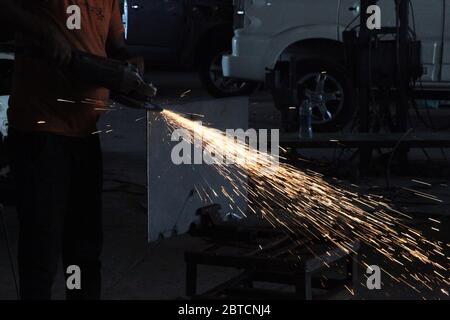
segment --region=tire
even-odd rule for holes
[[[297,108],[292,108],[292,105],[278,104],[286,131],[291,132],[297,130],[299,121],[298,109],[307,98],[307,94],[313,102],[313,131],[318,132],[336,132],[341,130],[347,126],[354,116],[355,112],[355,105],[354,92],[351,80],[344,68],[340,66],[338,62],[314,60],[309,61],[299,62],[297,68],[297,92],[298,104]],[[323,84],[323,90],[320,89]]]
[[[221,63],[221,59],[223,55],[231,52],[231,40],[227,38],[218,41],[210,47],[206,45],[202,46],[204,51],[200,56],[201,58],[199,62],[199,75],[202,82],[209,94],[216,98],[220,98],[247,95],[251,94],[256,88],[256,83],[246,81],[237,79],[226,78],[224,77]]]

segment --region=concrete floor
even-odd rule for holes
[[[129,111],[120,113],[109,113],[104,116],[99,126],[101,130],[114,130],[110,133],[102,135],[105,161],[104,214],[105,245],[103,255],[104,299],[171,299],[184,298],[185,293],[184,289],[185,275],[183,255],[185,251],[205,248],[207,243],[202,240],[185,235],[153,243],[147,244],[146,177],[146,154],[144,113],[137,111]],[[393,182],[396,186],[414,186],[413,178],[420,176],[434,185],[427,192],[439,194],[446,202],[437,205],[428,203],[405,205],[418,216],[417,223],[422,224],[428,216],[439,217],[443,223],[440,239],[450,242],[449,221],[450,213],[448,205],[450,198],[448,186],[450,175],[447,162],[446,171],[432,170],[431,166],[424,165],[429,169],[400,178],[394,175]],[[179,95],[188,90],[192,90],[184,100],[210,99],[201,87],[196,76],[191,73],[160,73],[149,76],[161,88],[160,100],[179,101]],[[333,298],[338,299],[421,299],[422,295],[385,280],[383,290],[370,291],[361,286],[358,296],[353,297],[345,290]],[[16,298],[5,245],[0,237],[0,296],[0,300]],[[199,290],[204,290],[236,274],[235,271],[218,268],[201,268]],[[6,208],[6,217],[14,254],[17,248],[17,238],[18,228],[14,208]],[[64,299],[62,269],[55,283],[55,299]],[[376,185],[383,185],[384,181],[382,176],[359,181],[364,189]],[[372,255],[375,262],[380,258],[368,251],[368,256]],[[365,276],[361,275],[361,282],[365,284]],[[428,294],[425,298],[433,298],[435,294]],[[432,153],[432,156],[441,157],[440,153]],[[404,201],[412,203],[414,199],[409,198]],[[417,153],[418,160],[421,154]]]

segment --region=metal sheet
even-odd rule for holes
[[[148,130],[148,233],[149,241],[154,241],[166,237],[187,232],[190,226],[196,220],[195,213],[197,209],[212,203],[216,203],[222,206],[224,214],[237,211],[237,206],[245,211],[246,203],[244,198],[234,197],[234,204],[219,192],[223,185],[231,195],[232,191],[231,184],[211,166],[205,164],[199,165],[174,165],[171,158],[172,149],[179,142],[172,142],[166,123],[157,114],[149,113]],[[171,108],[175,111],[204,115],[203,122],[209,126],[220,130],[231,129],[248,129],[248,98],[230,98],[228,99],[201,101]],[[206,189],[219,190],[217,198],[213,192],[209,192],[212,202],[201,196],[196,192],[202,186]]]

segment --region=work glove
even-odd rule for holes
[[[142,79],[144,79],[145,71],[145,62],[142,56],[137,56],[135,57],[134,57],[127,59],[127,62],[133,65],[138,69],[139,75],[140,75]],[[147,86],[148,90],[153,90],[153,95],[152,93],[151,97],[155,97],[156,96],[158,91],[156,87],[151,83],[147,83]]]
[[[139,56],[135,57],[133,57],[129,59],[127,59],[127,62],[137,67],[139,71],[140,76],[143,77],[144,77],[145,71],[145,63],[143,57]]]

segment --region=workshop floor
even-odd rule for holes
[[[184,235],[154,243],[147,244],[146,177],[146,156],[144,114],[138,111],[131,111],[126,113],[105,115],[100,125],[100,129],[114,129],[112,133],[103,136],[105,169],[104,206],[104,216],[105,246],[103,254],[103,263],[104,299],[176,299],[185,297],[185,273],[183,255],[186,250],[202,249],[207,245],[204,241]],[[448,162],[442,167],[426,166],[427,170],[420,167],[414,171],[421,173],[399,178],[393,173],[392,182],[395,186],[421,187],[411,180],[420,176],[423,181],[431,183],[426,192],[437,195],[445,202],[436,204],[396,193],[395,197],[402,198],[403,207],[412,207],[419,227],[425,225],[429,216],[441,219],[443,224],[438,238],[450,244],[450,194],[449,190],[450,176]],[[161,99],[175,99],[188,89],[192,90],[185,99],[189,101],[208,98],[198,82],[196,76],[189,73],[153,74],[152,80],[162,86]],[[432,294],[420,294],[383,278],[383,289],[378,291],[370,291],[362,286],[355,298],[345,290],[333,298],[338,299],[411,299],[432,298]],[[13,281],[9,265],[6,247],[2,237],[0,237],[0,300],[16,298]],[[199,268],[199,288],[200,292],[234,275],[234,271],[218,268]],[[18,227],[14,209],[7,207],[6,217],[14,255],[16,255]],[[384,185],[384,175],[357,182],[364,188]],[[64,299],[64,283],[61,269],[55,284],[55,299]],[[437,151],[430,151],[430,158],[442,159],[444,155]],[[364,252],[377,264],[379,258],[369,252]],[[423,159],[423,155],[415,151],[412,156],[416,159]],[[360,281],[365,284],[365,275],[361,272]]]

